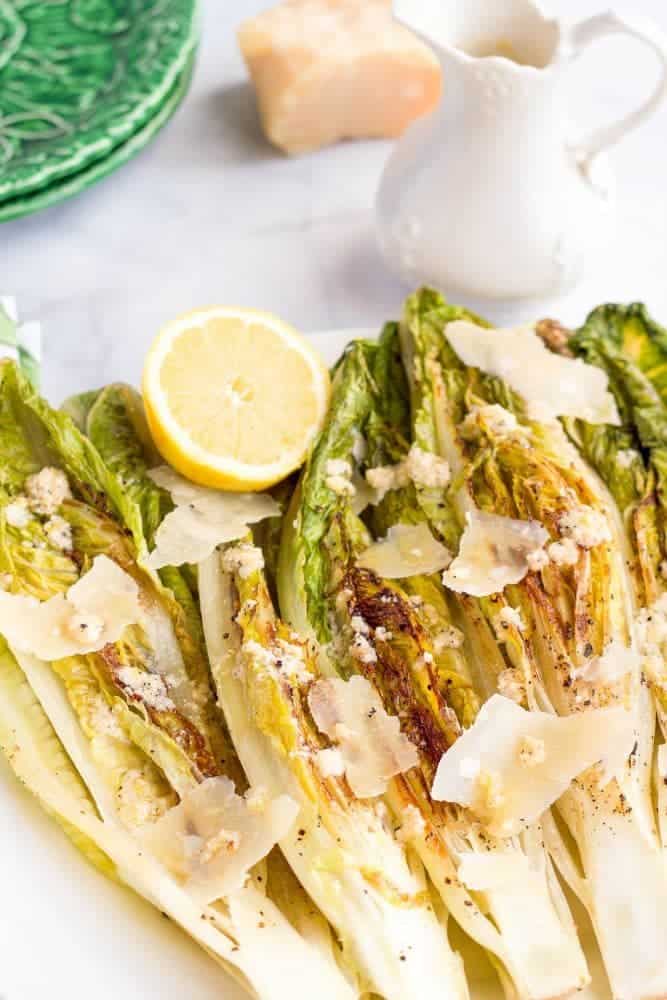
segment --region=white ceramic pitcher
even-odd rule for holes
[[[431,45],[442,62],[444,81],[443,101],[432,114],[414,123],[399,142],[385,170],[378,195],[377,220],[380,245],[387,260],[410,285],[427,282],[480,297],[509,298],[547,296],[571,286],[582,276],[586,265],[610,239],[614,200],[612,176],[603,152],[649,116],[667,95],[667,40],[651,22],[604,13],[571,26],[545,16],[531,0],[394,0],[394,15]],[[639,109],[575,142],[562,85],[569,65],[594,41],[611,34],[625,34],[643,40],[660,57],[661,79],[656,91]]]

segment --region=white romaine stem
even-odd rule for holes
[[[509,996],[542,1000],[565,995],[586,985],[590,979],[586,962],[569,909],[555,880],[541,842],[540,829],[524,834],[527,844],[509,841],[497,846],[507,864],[515,862],[516,872],[507,885],[483,892],[471,892],[462,884],[446,847],[437,845],[437,838],[431,833],[415,841],[416,849],[450,913],[470,937],[494,957],[504,973],[501,977]],[[478,851],[487,858],[494,851],[486,839]]]
[[[81,804],[68,792],[48,761],[41,761],[36,737],[24,715],[13,708],[12,698],[0,691],[0,737],[9,734],[18,747],[11,754],[12,767],[46,809],[93,842],[114,863],[120,880],[168,915],[207,950],[250,993],[265,1000],[293,1000],[296,985],[326,1000],[353,1000],[353,994],[341,973],[302,939],[271,900],[249,885],[227,901],[229,916],[217,906],[200,906],[119,822],[112,797],[97,773],[86,741],[59,682],[47,664],[21,656],[31,686],[70,759],[88,787],[103,819],[81,809]],[[7,745],[7,739],[0,738],[0,744]]]
[[[404,851],[389,830],[384,829],[372,807],[359,802],[347,807],[324,801],[313,802],[304,791],[291,768],[256,725],[246,703],[243,685],[235,668],[241,640],[233,620],[231,578],[221,570],[220,557],[215,554],[199,566],[199,590],[206,640],[218,694],[234,743],[251,784],[264,784],[275,794],[286,793],[301,803],[300,826],[307,833],[291,836],[279,844],[298,879],[340,935],[344,951],[373,991],[391,1000],[425,1000],[446,996],[452,1000],[464,1000],[468,994],[461,960],[449,947],[445,931],[429,904],[405,905],[367,877],[368,872],[386,873],[391,883],[415,896],[427,890],[419,863],[409,866]],[[339,836],[333,836],[328,827],[335,825]]]
[[[607,812],[587,816],[582,820],[583,834],[580,847],[591,897],[590,912],[614,996],[627,1000],[653,1000],[667,995],[667,880],[664,854],[655,842],[648,842],[630,816]]]

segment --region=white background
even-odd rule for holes
[[[150,148],[114,176],[72,201],[31,218],[0,226],[0,292],[15,293],[26,317],[42,319],[45,333],[45,389],[55,401],[72,392],[119,378],[138,380],[144,351],[161,323],[181,311],[213,301],[272,309],[305,330],[374,326],[397,314],[404,291],[382,267],[373,240],[372,198],[390,146],[383,143],[348,144],[294,161],[281,157],[263,141],[233,33],[240,20],[267,5],[253,0],[208,0],[200,60],[192,91],[176,117]],[[0,885],[0,996],[12,1000],[54,997],[137,1000],[210,1000],[234,996],[221,973],[163,918],[93,873],[0,765]],[[641,299],[667,323],[667,107],[612,154],[619,181],[619,234],[592,277],[565,301],[538,305],[540,309],[577,323],[599,301]],[[629,41],[609,41],[590,54],[573,73],[572,92],[577,117],[583,128],[612,118],[637,103],[656,81],[656,66],[641,47]],[[635,0],[624,9],[652,16],[667,30],[666,0]],[[484,310],[492,320],[536,318],[534,303],[506,309],[495,303]],[[548,5],[553,12],[582,17],[601,8],[599,2],[569,0]]]

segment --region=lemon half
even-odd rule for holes
[[[327,367],[307,340],[293,328],[272,315],[249,309],[215,306],[188,313],[165,326],[154,341],[143,369],[143,391],[148,422],[156,445],[163,457],[181,474],[202,485],[238,491],[263,489],[281,480],[301,465],[313,440],[323,424],[330,398],[330,381]]]

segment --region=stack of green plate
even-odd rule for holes
[[[198,33],[197,0],[0,0],[0,222],[26,215],[76,194],[121,165],[150,141],[175,110],[185,94],[191,78]]]

